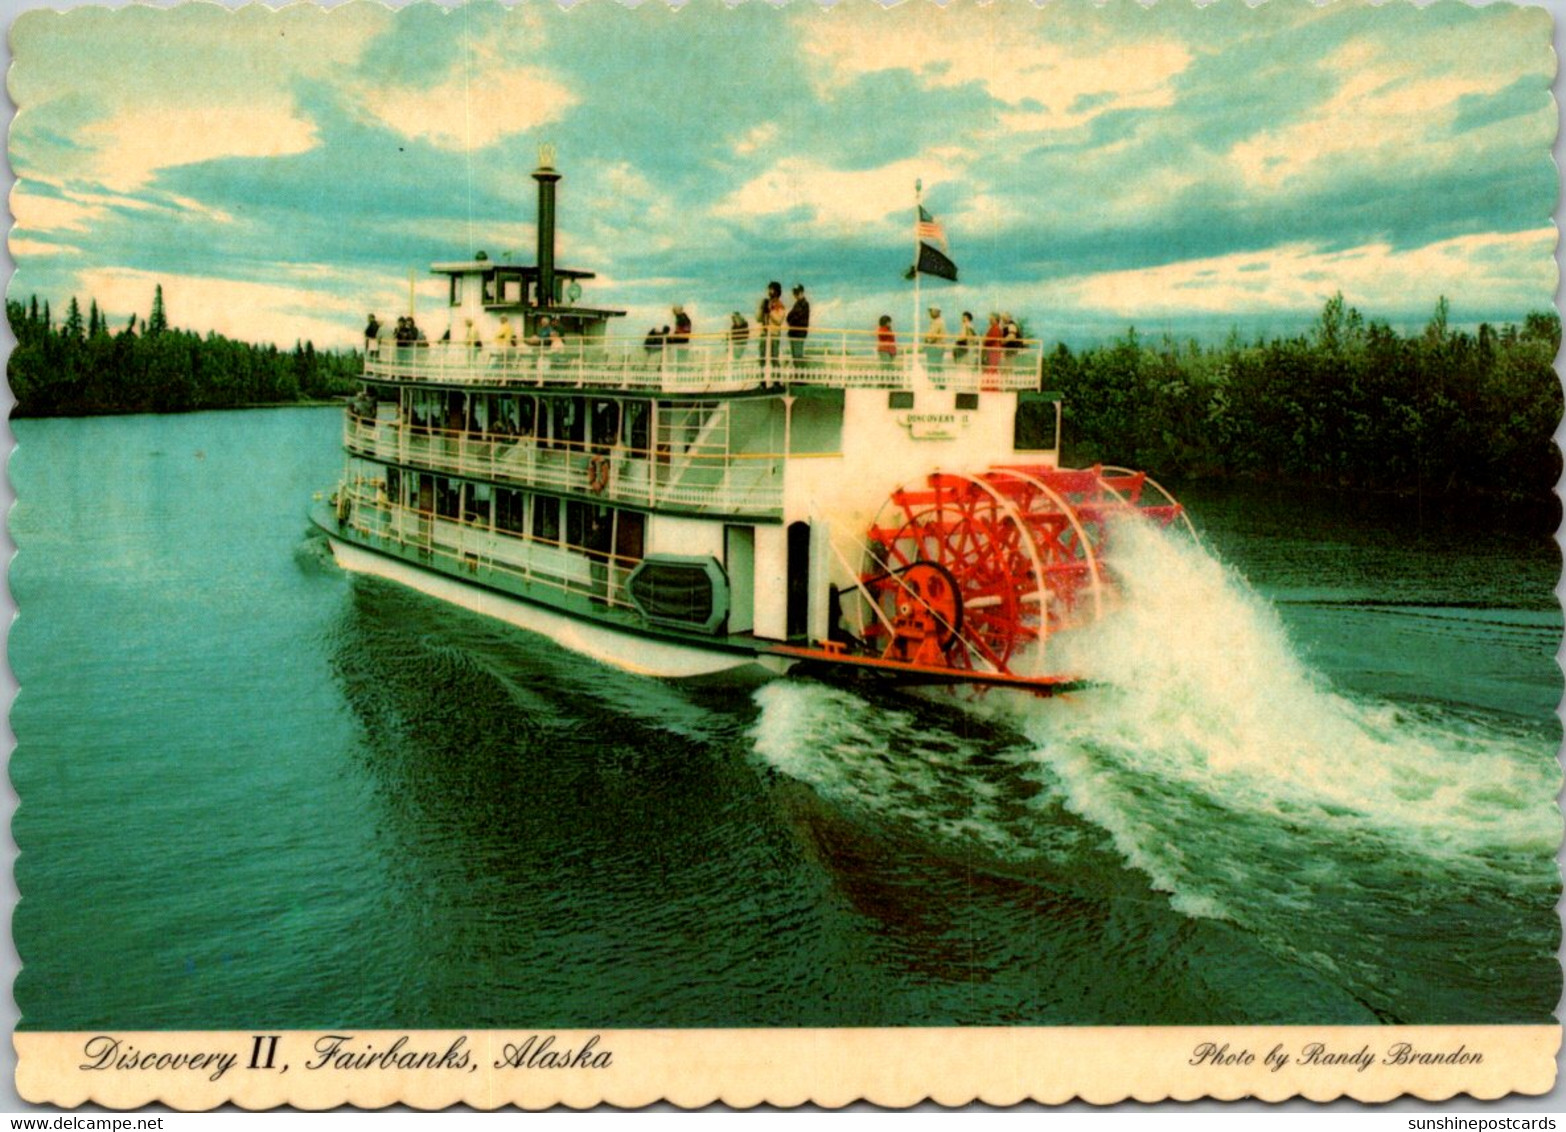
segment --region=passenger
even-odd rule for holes
[[[810,305],[802,284],[796,284],[792,291],[794,302],[786,317],[790,350],[791,367],[795,373],[802,373],[804,369],[805,345],[809,330],[810,318]]]
[[[764,375],[770,377],[777,371],[779,364],[780,339],[786,316],[781,298],[782,290],[780,282],[773,281],[769,283],[758,309],[757,321],[759,330],[759,358]]]
[[[730,351],[730,358],[737,359],[743,357],[749,337],[750,328],[748,322],[739,311],[733,311],[731,317],[731,326],[729,331]]]
[[[492,342],[491,368],[502,370],[513,363],[515,359],[516,334],[507,316],[502,315]]]
[[[671,310],[674,320],[674,330],[667,340],[674,349],[674,359],[682,364],[687,360],[689,343],[692,331],[692,321],[681,304],[675,304]]]
[[[1004,334],[999,313],[991,312],[990,321],[983,340],[983,357],[984,371],[986,375],[997,375],[1003,358],[1002,345]]]
[[[877,353],[883,368],[889,368],[894,365],[897,355],[897,345],[891,316],[883,314],[878,321],[877,340]]]
[[[372,311],[368,316],[368,320],[364,332],[364,337],[368,343],[377,341],[378,340],[381,327],[375,314]]]
[[[398,362],[406,362],[410,360],[410,351],[413,339],[409,329],[409,319],[405,316],[398,316],[393,336],[396,347],[396,354]]]
[[[961,326],[954,344],[952,356],[954,363],[966,361],[972,355],[976,360],[979,335],[974,325],[972,313],[964,311],[961,317]]]
[[[552,333],[547,342],[541,346],[542,351],[548,355],[551,368],[559,368],[568,363],[568,349],[565,337],[564,325],[557,321],[552,327]]]
[[[935,373],[940,370],[946,349],[947,329],[943,319],[941,309],[937,306],[930,306],[928,310],[930,321],[924,340],[925,355],[928,373]]]
[[[1011,314],[1008,312],[1002,315],[1003,321],[1002,350],[1004,367],[1009,370],[1014,366],[1025,344],[1021,332],[1019,324],[1014,320]]]

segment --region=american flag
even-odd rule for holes
[[[916,224],[916,237],[921,240],[930,240],[938,243],[943,250],[949,250],[944,230],[940,223],[921,205],[918,208],[918,220]]]

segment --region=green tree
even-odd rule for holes
[[[150,317],[147,322],[146,333],[150,336],[157,336],[166,332],[168,327],[161,284],[158,284],[155,289],[155,293]]]
[[[80,340],[83,335],[83,322],[78,302],[75,296],[72,296],[69,303],[67,316],[61,332],[72,341]]]

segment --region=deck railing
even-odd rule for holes
[[[689,450],[672,454],[667,448],[637,449],[624,446],[435,429],[386,420],[374,421],[350,414],[345,418],[344,447],[348,452],[381,462],[462,476],[470,479],[577,495],[597,501],[696,514],[723,514],[775,517],[782,513],[782,456]]]
[[[804,340],[761,336],[753,329],[743,341],[725,334],[692,336],[687,343],[649,342],[617,338],[555,338],[548,349],[535,342],[473,345],[451,342],[404,344],[383,340],[368,343],[365,376],[380,380],[497,387],[522,385],[651,390],[669,393],[727,393],[778,385],[816,385],[840,388],[915,389],[925,386],[963,391],[1026,390],[1038,387],[1042,343],[1029,339],[1010,349],[978,342],[964,347],[949,337],[939,346],[924,343],[923,336],[900,335],[894,355],[884,352],[875,332],[812,329]]]
[[[449,573],[489,571],[511,580],[593,600],[614,608],[632,608],[626,582],[640,560],[517,532],[508,532],[484,522],[465,521],[388,500],[379,481],[355,480],[342,485],[338,512],[344,516],[344,525],[364,535],[438,559]]]

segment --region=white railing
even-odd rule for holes
[[[358,480],[343,484],[339,489],[346,501],[344,525],[361,534],[404,548],[413,548],[438,561],[445,572],[456,575],[492,572],[517,581],[600,602],[611,607],[632,608],[626,583],[638,560],[464,521],[392,502],[384,495],[384,485],[378,481]]]
[[[635,505],[652,509],[759,516],[781,515],[783,487],[782,458],[775,454],[731,454],[693,450],[672,453],[664,447],[653,450],[526,437],[501,436],[424,428],[391,421],[376,422],[349,414],[345,419],[343,447],[350,453],[383,462],[458,475],[475,480],[575,494],[603,502]]]
[[[1042,346],[1038,340],[1026,340],[1013,350],[978,342],[964,348],[949,337],[940,347],[926,345],[920,336],[900,336],[894,356],[882,352],[875,332],[813,329],[803,341],[752,334],[738,342],[727,335],[693,336],[687,344],[655,343],[615,338],[558,339],[552,350],[529,344],[473,346],[449,342],[401,344],[386,340],[368,343],[365,376],[381,380],[495,387],[521,385],[648,390],[671,393],[715,393],[736,392],[778,384],[801,384],[848,388],[914,389],[924,385],[961,391],[1026,390],[1038,387]]]

